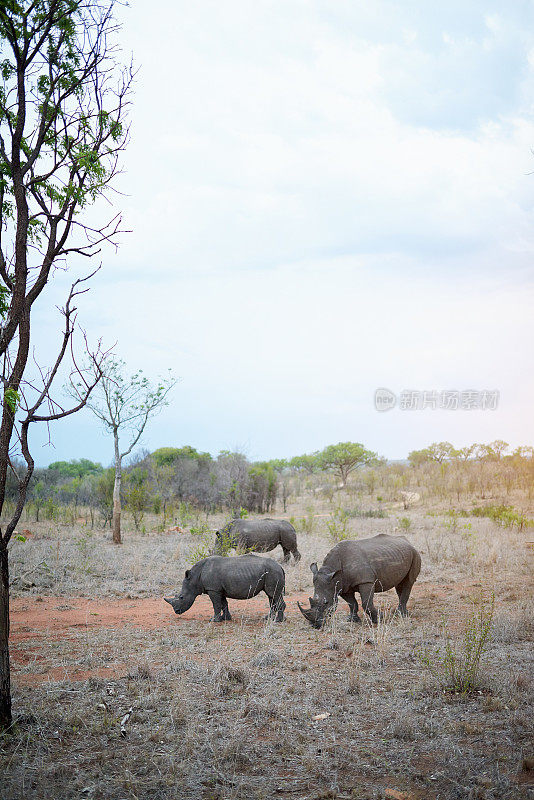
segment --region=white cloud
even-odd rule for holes
[[[120,12],[126,20],[125,41],[141,66],[132,118],[132,144],[125,155],[124,218],[131,230],[117,256],[107,256],[92,296],[84,299],[90,328],[118,346],[132,367],[173,368],[183,379],[172,408],[154,427],[157,444],[185,442],[210,450],[246,441],[257,456],[309,449],[339,438],[355,438],[396,457],[432,438],[514,438],[525,441],[533,435],[527,410],[532,389],[525,366],[532,327],[529,303],[534,245],[533,192],[532,38],[524,17],[491,3],[453,4],[439,9],[417,2],[408,9],[396,3],[248,2],[177,4],[157,0],[150,18],[141,2]],[[504,397],[502,409],[492,416],[377,417],[370,406],[373,389],[382,384],[397,388],[499,387]]]

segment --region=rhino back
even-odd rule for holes
[[[234,524],[232,530],[238,533],[239,543],[244,547],[255,547],[259,549],[272,549],[280,542],[283,526],[281,526],[280,521],[268,519],[262,520],[237,520]]]
[[[264,589],[266,579],[270,576],[276,576],[283,584],[285,575],[281,566],[271,559],[248,554],[240,557],[229,557],[213,556],[206,560],[202,572],[202,582],[205,592],[212,591],[223,592],[227,597],[237,599],[246,599],[254,596]]]
[[[386,534],[380,534],[374,537],[355,541],[347,540],[339,543],[326,557],[323,566],[338,564],[337,568],[341,570],[342,576],[343,590],[347,591],[355,588],[363,583],[375,583],[375,591],[387,591],[400,583],[407,575],[417,554],[415,548],[403,537],[397,537]]]

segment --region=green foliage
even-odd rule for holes
[[[292,522],[297,530],[310,535],[313,531],[315,523],[315,520],[313,511],[309,511],[307,515],[301,518],[297,521],[296,525]],[[290,519],[294,519],[293,517]]]
[[[276,472],[281,473],[289,466],[287,459],[273,459],[267,462]]]
[[[230,535],[229,530],[230,532],[231,522],[222,528],[219,533],[219,537],[217,537],[217,554],[225,557],[229,556],[231,552],[235,547],[234,543]]]
[[[249,482],[247,496],[247,505],[250,510],[254,510],[260,513],[269,512],[273,508],[277,493],[278,487],[278,483],[277,474],[269,462],[258,462],[254,466],[250,467],[248,472]]]
[[[296,470],[312,474],[319,470],[319,463],[317,453],[307,454],[293,457],[289,462],[289,466]]]
[[[176,515],[179,521],[181,526],[187,526],[191,521],[195,519],[197,515],[194,508],[187,502],[181,501],[178,505],[176,512]]]
[[[427,649],[418,654],[421,662],[437,680],[444,690],[462,694],[468,693],[478,688],[481,659],[490,641],[493,624],[494,606],[494,595],[492,594],[488,602],[481,599],[468,618],[464,634],[460,641],[453,643],[447,635],[445,645],[437,652],[431,652]]]
[[[339,508],[334,511],[331,519],[327,520],[326,525],[329,534],[332,540],[337,543],[343,540],[351,538],[350,533],[347,529],[348,523],[348,516],[345,510]]]
[[[88,475],[94,475],[101,474],[104,470],[100,463],[90,461],[89,459],[83,458],[78,460],[74,459],[67,461],[57,461],[52,463],[48,466],[48,470],[57,472],[60,477],[77,478],[82,478]]]
[[[139,530],[145,514],[150,502],[151,496],[147,480],[147,476],[145,471],[135,467],[132,471],[127,474],[125,482],[124,497],[126,505],[132,516],[136,530]]]
[[[475,517],[485,517],[490,519],[502,527],[509,528],[517,527],[520,531],[525,527],[534,526],[534,520],[529,518],[524,514],[516,510],[511,506],[503,505],[489,505],[481,507],[474,507],[470,514]]]
[[[53,497],[49,497],[44,504],[44,508],[45,518],[48,520],[57,520],[59,515],[60,508],[59,504],[55,501]]]
[[[385,510],[381,508],[374,510],[373,509],[369,510],[363,511],[359,508],[353,508],[351,509],[345,509],[345,514],[350,518],[387,518],[387,514]],[[382,498],[378,498],[379,501]]]
[[[375,463],[378,458],[378,454],[367,449],[360,443],[348,442],[345,442],[334,445],[330,445],[318,454],[317,458],[320,469],[327,470],[332,470],[338,474],[344,485],[346,482],[349,474],[356,469],[364,465],[371,465]]]
[[[197,544],[190,548],[187,557],[187,563],[192,566],[199,561],[210,556],[212,553],[212,536],[206,531],[201,537]]]
[[[4,392],[4,402],[11,411],[11,412],[15,413],[16,410],[20,401],[20,393],[12,388],[7,388]]]
[[[399,526],[399,528],[404,531],[406,531],[410,530],[412,524],[411,520],[407,517],[402,517],[398,520]]]
[[[104,523],[111,522],[113,511],[113,492],[114,488],[115,472],[113,468],[108,468],[97,476],[95,480],[95,495],[98,507]]]
[[[201,523],[190,527],[190,534],[194,536],[205,536],[206,534],[211,532],[210,526],[205,523]]]
[[[212,461],[211,453],[199,452],[193,447],[187,445],[181,448],[165,447],[159,448],[150,455],[158,467],[167,466],[171,465],[179,459],[187,459],[199,461],[206,463]]]
[[[480,459],[490,461],[497,461],[501,460],[509,448],[509,444],[502,440],[496,440],[488,444],[483,444],[477,445],[477,454]]]
[[[411,451],[408,456],[408,461],[413,467],[417,467],[428,462],[433,462],[442,463],[454,457],[457,453],[452,445],[448,442],[440,442],[438,443],[433,443],[427,448]]]

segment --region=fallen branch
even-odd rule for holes
[[[122,717],[120,725],[120,735],[124,737],[126,734],[126,725],[130,719],[133,712],[133,707],[130,707],[126,714]]]
[[[14,585],[19,581],[23,581],[26,577],[36,571],[40,566],[45,565],[46,568],[49,569],[45,561],[43,560],[37,564],[29,570],[19,576],[15,576],[9,583],[10,587]]]

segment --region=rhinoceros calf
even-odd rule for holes
[[[287,563],[292,553],[296,564],[302,557],[297,548],[297,540],[295,528],[287,521],[267,518],[262,520],[235,519],[226,524],[221,530],[216,532],[216,538],[213,553],[222,553],[226,543],[233,547],[261,552],[269,552],[280,544],[284,552],[283,563]]]
[[[248,554],[237,557],[210,556],[198,562],[190,569],[186,571],[180,594],[172,598],[164,598],[173,608],[176,614],[182,614],[190,608],[198,595],[205,593],[211,598],[214,611],[214,622],[231,620],[227,599],[247,599],[256,595],[261,591],[265,592],[269,598],[270,608],[269,617],[279,622],[283,621],[283,614],[285,607],[283,596],[285,585],[285,573],[280,564],[270,558]]]
[[[374,593],[386,591],[395,587],[399,600],[398,610],[403,617],[407,615],[406,603],[421,567],[421,559],[418,552],[405,537],[380,534],[371,538],[354,541],[345,540],[337,544],[327,555],[320,570],[314,562],[310,567],[313,574],[314,597],[310,599],[310,609],[305,609],[299,604],[299,608],[307,620],[316,628],[322,627],[329,613],[334,610],[339,596],[347,602],[350,608],[350,621],[360,622],[355,591],[360,594],[363,608],[375,624],[378,620],[378,612],[373,603]]]

